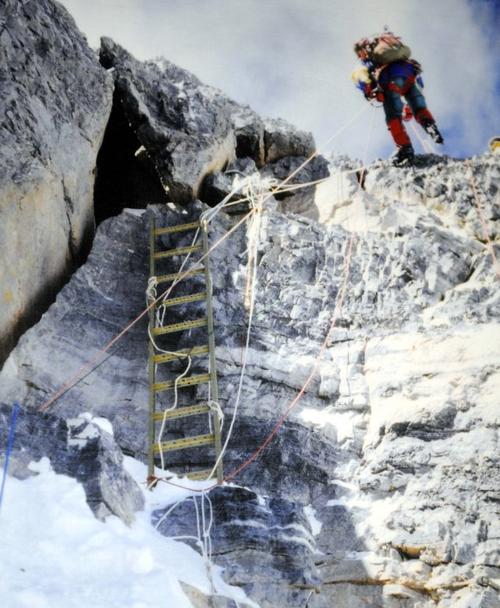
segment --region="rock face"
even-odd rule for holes
[[[103,221],[97,232],[93,247],[86,263],[76,271],[69,283],[65,285],[38,325],[26,332],[4,366],[2,376],[6,382],[0,390],[0,401],[9,404],[16,400],[28,407],[38,407],[86,361],[90,352],[94,353],[114,336],[117,331],[140,312],[145,305],[145,281],[148,273],[147,222],[142,216],[125,212],[119,219]],[[64,418],[72,418],[85,411],[95,412],[111,421],[117,441],[126,452],[145,454],[145,436],[136,430],[146,425],[147,383],[146,371],[147,345],[145,339],[147,320],[142,320],[127,333],[124,341],[96,361],[98,365],[87,381],[84,377],[74,388],[70,400],[68,392],[52,405],[50,411]],[[129,377],[134,377],[134,389],[129,384]],[[69,343],[64,336],[71,336]]]
[[[123,456],[111,434],[103,430],[87,416],[66,420],[50,414],[40,414],[35,411],[22,409],[18,415],[9,472],[21,479],[33,474],[28,467],[30,461],[48,457],[55,472],[73,477],[82,483],[87,497],[87,502],[97,518],[102,519],[111,514],[115,514],[127,523],[131,523],[134,518],[134,512],[142,508],[144,503],[142,492],[133,479],[124,470],[122,466]],[[0,445],[6,445],[10,421],[10,409],[3,404],[0,409]]]
[[[94,229],[93,208],[93,190],[95,161],[111,106],[112,81],[100,65],[65,9],[49,0],[22,2],[15,0],[5,0],[0,8],[0,72],[1,76],[0,115],[0,271],[0,365],[23,329],[40,314],[84,253]]]
[[[348,183],[341,203],[324,212],[325,225],[299,215],[283,215],[272,200],[267,201],[260,233],[255,307],[241,400],[225,460],[226,476],[248,489],[220,488],[214,495],[214,562],[226,565],[226,576],[263,607],[286,605],[419,608],[492,607],[497,605],[500,571],[498,541],[498,477],[499,297],[498,282],[466,165],[462,162],[423,156],[415,170],[396,170],[383,164],[369,172],[364,191]],[[86,358],[143,309],[147,264],[147,229],[152,214],[162,226],[185,222],[196,217],[203,206],[198,203],[183,209],[156,207],[143,214],[128,212],[102,223],[91,254],[37,326],[25,334],[0,374],[0,400],[21,399],[26,406],[38,405]],[[105,362],[53,406],[61,417],[88,411],[111,420],[117,442],[126,452],[145,458],[147,384],[145,323],[139,322]],[[243,226],[212,253],[220,400],[228,428],[234,409],[249,318],[244,302],[249,232]],[[472,160],[485,225],[492,239],[497,234],[499,169],[493,155]],[[316,374],[276,437],[250,466],[238,474],[233,473],[264,440],[307,379],[334,314],[337,319]],[[163,530],[170,536],[195,524],[188,502]],[[210,465],[202,455],[179,453],[169,456],[168,464],[188,468]],[[221,213],[211,222],[211,242],[220,239],[236,220]],[[190,235],[165,235],[164,248],[189,245]],[[173,348],[192,346],[197,336],[185,334],[169,345]],[[189,388],[185,397],[190,403],[207,398],[202,389]],[[188,309],[171,310],[169,322],[194,317]],[[164,439],[179,438],[180,429],[172,425]],[[193,419],[190,434],[207,431]],[[164,272],[172,272],[181,260],[172,259]],[[345,291],[341,307],[335,312],[340,292]],[[204,370],[196,361],[191,373]]]
[[[167,61],[139,62],[111,40],[103,40],[100,62],[114,74],[116,115],[108,134],[128,128],[131,132],[108,146],[107,161],[121,141],[142,166],[130,183],[136,189],[144,178],[150,187],[136,206],[161,201],[166,188],[172,203],[125,211],[100,223],[88,261],[77,270],[37,325],[24,333],[0,373],[0,443],[5,444],[12,401],[22,403],[11,473],[24,476],[30,459],[48,456],[55,470],[78,478],[86,489],[89,504],[100,519],[113,512],[129,522],[142,503],[140,492],[122,467],[120,450],[144,461],[147,453],[148,345],[146,314],[133,324],[119,342],[100,350],[145,309],[149,261],[148,242],[151,219],[162,227],[195,220],[208,203],[218,203],[244,175],[265,180],[266,198],[263,211],[223,240],[238,218],[221,211],[210,223],[210,240],[220,243],[211,256],[220,402],[225,417],[224,436],[235,423],[224,458],[226,479],[234,483],[212,491],[212,560],[225,567],[227,581],[242,587],[262,608],[300,607],[317,608],[493,608],[499,606],[500,566],[498,417],[500,317],[498,226],[500,209],[498,157],[490,154],[467,163],[431,156],[419,157],[413,169],[395,169],[383,162],[371,167],[361,187],[354,162],[339,158],[328,168],[317,158],[293,178],[290,191],[269,196],[270,179],[281,180],[313,154],[313,140],[284,121],[263,119]],[[64,9],[48,1],[7,2],[0,8],[1,98],[0,228],[1,282],[0,359],[37,303],[49,297],[75,263],[93,226],[92,204],[93,170],[111,103],[112,78],[97,62]],[[178,505],[159,525],[167,536],[193,534],[198,516],[190,501]],[[213,463],[204,451],[169,453],[167,465],[179,471],[208,467]],[[42,415],[37,410],[78,368],[95,357],[78,382]],[[168,323],[202,316],[199,303],[168,308]],[[166,338],[165,348],[173,350],[198,344],[198,329]],[[182,405],[208,400],[203,385],[180,390]],[[161,237],[164,249],[191,245],[192,234],[176,233]],[[233,605],[227,598],[203,596],[190,590],[194,605]],[[176,272],[183,260],[177,255],[165,260],[158,273]],[[199,291],[202,279],[177,286],[174,296]],[[179,423],[170,424],[162,439],[179,439],[185,432]],[[206,433],[206,421],[193,416],[188,434]],[[113,436],[92,422],[93,416],[106,418],[113,426]],[[170,379],[185,370],[182,361],[165,372]],[[257,262],[256,284],[252,283],[250,252]],[[324,180],[317,188],[292,189],[318,179]],[[206,372],[200,360],[194,360],[190,373]],[[115,166],[101,182],[113,184]],[[155,524],[168,512],[155,513]],[[155,170],[161,182],[152,185]]]
[[[314,562],[315,544],[308,519],[302,509],[290,501],[283,498],[264,498],[244,488],[226,487],[217,489],[210,493],[211,507],[216,524],[212,538],[212,558],[225,569],[225,578],[229,584],[248,589],[256,589],[256,595],[261,607],[276,606],[304,605],[304,601],[319,582]],[[167,536],[192,536],[192,523],[196,518],[196,508],[193,502],[187,500],[165,518],[166,509],[153,513],[153,523],[158,524],[158,530]],[[265,595],[258,591],[264,584],[266,588]]]
[[[141,62],[109,38],[103,38],[100,55],[102,64],[113,71],[119,100],[139,143],[155,168],[170,198],[179,203],[186,203],[200,196],[202,180],[213,173],[221,170],[238,157],[251,159],[259,166],[288,157],[308,155],[314,153],[314,143],[311,133],[302,132],[282,119],[262,119],[247,106],[241,106],[216,89],[203,84],[191,73],[163,59],[157,61]]]

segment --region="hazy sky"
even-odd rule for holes
[[[360,37],[378,32],[386,25],[402,36],[424,68],[425,92],[429,107],[435,115],[447,142],[443,150],[454,157],[480,153],[486,149],[489,138],[500,133],[499,107],[500,85],[500,0],[62,0],[93,47],[98,47],[100,35],[110,36],[139,59],[149,59],[161,55],[196,74],[203,81],[219,88],[235,100],[250,104],[259,114],[286,118],[301,128],[313,131],[319,147],[368,105],[351,80],[351,72],[357,66],[352,44]],[[360,158],[389,154],[393,147],[385,126],[382,109],[370,107],[329,145],[327,149]],[[409,131],[418,151],[421,146],[411,127]]]

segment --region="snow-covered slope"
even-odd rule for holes
[[[87,506],[83,489],[74,479],[54,473],[47,458],[29,466],[36,475],[24,481],[9,479],[1,514],[2,527],[0,593],[4,608],[81,608],[91,606],[95,608],[156,608],[160,606],[192,608],[188,597],[196,591],[200,597],[220,594],[220,606],[231,597],[241,606],[255,606],[240,589],[228,586],[222,579],[219,568],[211,566],[209,578],[206,563],[198,553],[184,543],[165,538],[150,524],[152,510],[176,503],[186,497],[186,492],[162,485],[154,494],[144,489],[146,508],[138,514],[135,523],[129,527],[116,517],[108,518],[105,523],[97,520]],[[126,469],[142,484],[146,474],[145,466],[132,459],[126,459]]]

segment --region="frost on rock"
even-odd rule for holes
[[[498,590],[499,568],[497,499],[500,486],[498,474],[499,298],[498,282],[488,246],[477,235],[478,208],[461,161],[430,161],[428,165],[405,171],[381,165],[369,172],[363,191],[352,183],[319,222],[300,215],[280,213],[275,204],[267,204],[262,225],[254,317],[238,416],[224,461],[229,475],[258,447],[308,378],[333,315],[342,283],[347,280],[344,301],[318,370],[284,426],[255,462],[236,477],[249,490],[221,489],[214,497],[213,561],[225,566],[227,580],[242,587],[260,606],[279,606],[284,596],[289,606],[325,607],[334,605],[445,608],[461,604],[487,607]],[[204,205],[195,202],[180,214],[174,206],[154,207],[142,215],[126,213],[101,223],[92,253],[38,325],[24,335],[0,375],[0,390],[5,404],[18,395],[28,407],[38,406],[71,369],[79,367],[87,354],[100,347],[143,308],[148,256],[145,236],[151,216],[164,226],[194,219]],[[121,448],[144,459],[147,415],[146,323],[138,324],[93,374],[92,384],[83,382],[58,401],[58,412],[71,418],[88,411],[80,425],[70,423],[72,449],[82,450],[85,442],[112,440],[90,421],[92,416],[108,418]],[[247,271],[247,231],[242,227],[213,252],[211,258],[221,407],[229,421],[235,405],[248,319],[243,303]],[[484,218],[492,239],[496,233],[498,167],[489,155],[472,161],[475,178],[481,186]],[[167,535],[185,534],[196,525],[190,502],[168,520]],[[189,469],[211,466],[202,456],[172,453],[168,463]],[[214,243],[235,223],[231,216],[217,215],[209,234]],[[440,180],[461,198],[437,201],[421,192],[438,192]],[[164,248],[189,245],[189,235],[163,236]],[[202,385],[185,396],[190,403],[207,398]],[[179,335],[172,349],[190,346],[195,336]],[[185,311],[171,309],[169,322],[184,320]],[[191,434],[205,433],[205,427],[193,418]],[[163,438],[177,438],[180,431],[174,424]],[[463,214],[459,221],[453,211],[458,204]],[[203,369],[194,360],[192,374]]]
[[[498,544],[498,417],[500,324],[498,283],[489,248],[477,234],[478,209],[462,162],[430,159],[428,166],[398,171],[383,164],[368,173],[365,191],[351,185],[320,223],[302,215],[281,213],[273,202],[265,207],[259,248],[255,308],[239,411],[224,463],[229,476],[259,446],[309,377],[334,312],[338,318],[316,374],[271,444],[235,479],[249,490],[221,489],[214,499],[213,561],[226,567],[226,579],[240,586],[262,607],[278,607],[284,596],[288,606],[378,606],[446,608],[461,604],[488,607],[497,591],[500,568]],[[39,324],[24,335],[0,375],[0,390],[5,403],[19,394],[27,406],[38,406],[67,373],[103,344],[143,308],[148,259],[145,237],[151,216],[164,226],[193,220],[204,207],[199,201],[179,212],[174,206],[153,207],[141,215],[125,213],[102,223],[87,263],[77,272]],[[147,417],[146,322],[137,325],[93,374],[92,383],[78,385],[58,402],[58,412],[72,418],[82,412],[109,419],[120,447],[144,460]],[[243,305],[247,274],[247,231],[243,226],[211,254],[220,400],[229,427],[239,382],[249,314]],[[475,177],[481,187],[483,211],[491,238],[496,234],[498,166],[486,155],[471,162]],[[170,521],[166,534],[183,534],[197,525],[188,503]],[[171,453],[168,464],[186,469],[211,466],[202,454]],[[210,227],[211,242],[221,239],[236,220],[220,213]],[[461,197],[440,202],[421,194],[426,189],[438,192],[440,180]],[[189,235],[162,236],[164,248],[189,245]],[[208,398],[202,385],[188,390],[185,402],[194,403]],[[189,347],[197,336],[179,335],[171,348]],[[94,431],[84,426],[72,435],[77,443]],[[183,321],[186,311],[171,309],[169,322]],[[193,418],[190,434],[207,432],[203,423]],[[172,424],[163,439],[178,439],[181,429]],[[338,294],[346,281],[343,306],[335,313]],[[457,221],[452,209],[460,203],[464,217]],[[192,374],[204,371],[200,362],[193,360]]]

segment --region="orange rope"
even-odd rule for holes
[[[350,270],[353,248],[356,236],[352,231],[346,246],[346,253],[342,275],[343,275],[341,287],[337,295],[335,310],[326,336],[321,346],[312,369],[304,384],[297,394],[289,404],[269,434],[251,455],[240,465],[236,469],[225,476],[221,483],[227,482],[233,479],[259,457],[259,456],[279,431],[288,417],[293,408],[298,404],[317,372],[323,355],[335,327],[343,306]],[[151,479],[153,484],[159,481],[188,491],[197,492],[208,492],[221,484],[217,483],[202,489],[194,488],[173,482],[165,478],[155,476]],[[366,168],[363,166],[358,186],[358,192],[361,188],[361,185]]]
[[[346,247],[347,251],[344,264],[342,285],[338,295],[336,305],[328,331],[319,351],[312,369],[304,384],[297,394],[289,404],[268,435],[252,454],[241,464],[234,470],[225,476],[220,484],[216,483],[203,489],[195,488],[176,483],[164,478],[154,476],[150,482],[154,483],[160,481],[185,490],[195,492],[207,492],[224,483],[233,479],[259,457],[260,455],[277,434],[285,422],[291,412],[299,402],[317,373],[320,364],[325,350],[328,345],[329,341],[334,330],[343,305],[348,281],[354,243],[356,236],[352,231]]]
[[[99,358],[104,354],[118,341],[141,319],[153,308],[160,299],[166,300],[174,287],[187,276],[189,272],[193,267],[190,267],[166,290],[148,306],[134,319],[92,357],[88,362],[83,365],[48,399],[39,407],[39,411],[44,412],[57,400],[74,386],[81,379],[83,375],[91,372],[97,367]],[[263,204],[272,197],[279,187],[281,187],[288,183],[295,175],[318,155],[322,149],[343,131],[348,126],[363,112],[359,112],[333,135],[318,149],[313,152],[310,156],[273,190],[269,194],[262,202]],[[246,214],[197,261],[197,265],[202,261],[221,243],[245,221],[253,212],[253,210]]]
[[[175,286],[188,275],[192,267],[182,273],[174,283],[154,300],[136,317],[129,323],[103,347],[86,363],[81,366],[56,392],[39,407],[39,411],[44,412],[57,400],[64,394],[70,390],[85,374],[95,369],[97,361],[140,320],[162,299],[167,299],[169,295]],[[227,232],[200,258],[196,262],[195,266],[205,259],[211,252],[233,232],[254,212],[251,211],[245,215]]]

